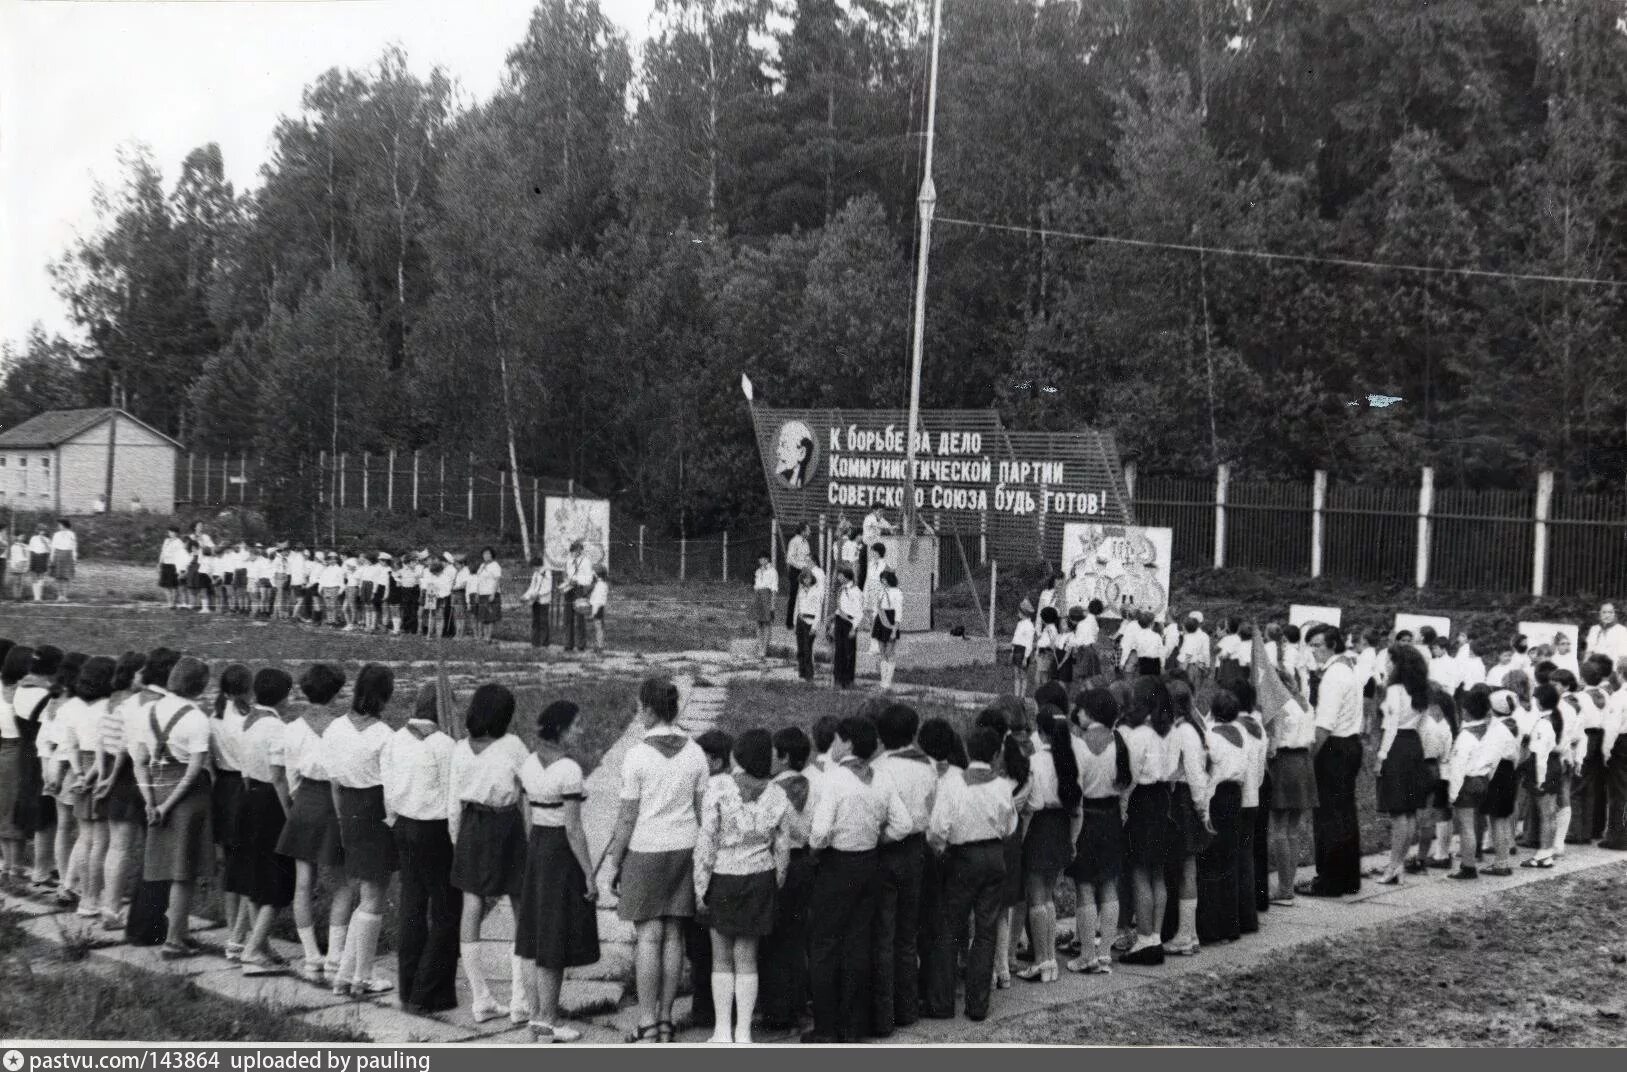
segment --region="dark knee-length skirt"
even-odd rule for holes
[[[635,923],[671,918],[691,919],[697,914],[693,874],[693,851],[688,849],[659,852],[629,851],[622,865],[618,911],[620,918]]]
[[[1004,865],[1004,872],[1001,888],[1001,903],[1006,906],[1021,905],[1025,899],[1022,862],[1023,856],[1023,841],[1019,834],[1013,833],[1002,840],[1002,854]]]
[[[255,905],[282,908],[292,903],[295,880],[294,859],[278,852],[277,848],[287,820],[273,784],[245,779],[238,805],[236,824],[239,840],[237,848],[228,858],[224,882],[225,891],[248,898]]]
[[[12,840],[23,836],[23,831],[17,824],[15,816],[22,781],[21,777],[23,746],[17,738],[0,741],[0,839]]]
[[[1313,766],[1307,749],[1278,750],[1268,766],[1272,787],[1270,809],[1276,811],[1308,811],[1318,807],[1319,799]]]
[[[1126,823],[1127,859],[1133,866],[1156,872],[1164,866],[1170,833],[1170,819],[1171,793],[1169,784],[1161,782],[1148,785],[1138,785],[1132,790],[1128,804]]]
[[[706,907],[709,928],[726,938],[767,937],[773,930],[777,897],[776,872],[769,870],[746,875],[714,874],[708,887]]]
[[[240,772],[232,770],[217,770],[211,797],[211,819],[215,843],[228,853],[239,845],[238,816],[243,789],[243,780]]]
[[[347,878],[370,882],[385,882],[397,869],[396,847],[392,832],[387,824],[382,786],[352,788],[340,786],[338,821]]]
[[[595,964],[600,956],[596,907],[586,900],[587,886],[585,875],[570,846],[564,828],[532,826],[521,893],[517,908],[514,953],[547,969],[558,970]]]
[[[132,763],[128,761],[122,764],[105,799],[106,807],[106,817],[113,822],[134,822],[146,824],[146,804],[139,790]]]
[[[451,877],[452,886],[464,892],[487,898],[507,896],[517,902],[522,893],[527,860],[524,827],[517,807],[496,809],[469,802],[463,802]]]
[[[275,851],[294,860],[306,862],[325,868],[343,868],[345,861],[338,817],[333,805],[331,785],[328,781],[301,780],[293,798],[292,807],[278,841]]]
[[[1377,803],[1379,811],[1391,815],[1410,815],[1427,805],[1432,788],[1430,774],[1426,765],[1420,736],[1416,730],[1399,730],[1396,735],[1380,769],[1377,779]]]
[[[1206,849],[1211,838],[1196,808],[1189,786],[1185,783],[1174,783],[1170,796],[1170,851],[1178,851],[1184,858],[1198,855]]]
[[[1481,812],[1493,819],[1507,819],[1513,817],[1518,791],[1518,783],[1514,762],[1504,759],[1498,765],[1489,781],[1487,791],[1481,805]]]
[[[1124,849],[1124,828],[1120,816],[1119,797],[1096,798],[1082,801],[1082,823],[1072,862],[1067,869],[1068,876],[1081,885],[1115,883],[1122,869]]]
[[[1035,812],[1031,817],[1023,845],[1022,868],[1025,874],[1039,876],[1052,881],[1072,862],[1073,848],[1070,836],[1070,822],[1068,813],[1060,808],[1048,808]]]

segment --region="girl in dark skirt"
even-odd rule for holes
[[[286,969],[286,962],[269,947],[268,938],[277,912],[292,903],[295,883],[295,861],[275,851],[293,804],[287,786],[286,728],[281,714],[294,684],[286,671],[268,667],[255,674],[252,685],[254,704],[243,724],[243,791],[237,811],[238,849],[229,881],[250,906],[251,925],[240,956],[244,976],[272,975]]]
[[[215,842],[219,852],[224,914],[229,933],[224,952],[228,960],[239,961],[251,922],[251,909],[234,860],[241,842],[238,819],[243,791],[243,730],[246,717],[252,707],[252,674],[247,666],[234,662],[224,669],[219,680],[210,727],[214,775],[211,818]]]
[[[581,816],[585,793],[582,768],[567,752],[577,738],[579,708],[569,701],[556,701],[544,709],[537,721],[538,748],[523,764],[520,774],[531,816],[531,831],[515,935],[515,956],[528,962],[537,996],[536,1010],[530,1024],[534,1042],[570,1042],[580,1037],[580,1031],[563,1023],[559,1002],[565,969],[596,963],[600,954],[597,926],[597,885],[587,880],[592,868]]]
[[[1030,816],[1024,840],[1022,862],[1033,963],[1016,974],[1027,982],[1054,983],[1059,976],[1056,949],[1056,912],[1054,893],[1059,878],[1073,858],[1072,815],[1077,813],[1082,795],[1078,774],[1084,748],[1070,731],[1063,711],[1047,701],[1038,714],[1031,765],[1033,790],[1028,802]],[[1052,684],[1048,687],[1060,691],[1060,686]]]
[[[23,739],[22,714],[15,710],[15,696],[19,683],[26,677],[33,658],[33,650],[28,646],[9,646],[0,661],[0,710],[9,715],[18,735],[0,740],[0,886],[24,885],[23,854],[24,831],[17,822],[17,807],[24,774],[24,751],[32,752]]]
[[[712,1043],[751,1043],[751,1024],[759,989],[757,954],[759,941],[773,932],[778,888],[784,880],[789,863],[792,809],[784,790],[769,782],[773,759],[772,737],[767,730],[755,729],[743,733],[732,745],[734,772],[709,780],[703,799],[699,838],[694,853],[694,881],[698,904],[708,910],[712,952],[711,985],[715,1015]]]
[[[1162,926],[1166,952],[1192,956],[1200,949],[1196,929],[1198,859],[1214,832],[1208,816],[1209,783],[1206,733],[1195,711],[1190,683],[1180,677],[1172,677],[1166,684],[1177,721],[1167,742],[1171,784],[1170,833],[1165,864],[1165,879],[1168,892]]]
[[[1022,873],[1023,844],[1029,812],[1028,801],[1033,789],[1031,758],[1033,751],[1032,730],[1024,701],[1010,696],[980,713],[976,724],[998,731],[1003,741],[996,773],[1010,779],[1014,785],[1014,806],[1019,818],[1018,829],[1003,840],[1004,879],[1001,891],[1002,910],[997,923],[995,966],[997,988],[1008,989],[1012,984],[1014,934],[1019,929],[1019,916],[1025,901]]]
[[[1514,842],[1514,816],[1518,795],[1519,727],[1512,715],[1512,694],[1502,693],[1508,699],[1500,705],[1508,710],[1499,710],[1498,692],[1488,690],[1487,704],[1496,725],[1489,730],[1501,751],[1498,763],[1490,779],[1481,811],[1490,830],[1496,858],[1494,865],[1483,869],[1483,873],[1495,877],[1511,877]]]
[[[109,839],[103,869],[102,923],[105,930],[124,931],[123,903],[132,896],[144,854],[146,806],[137,782],[135,753],[146,730],[146,708],[159,697],[158,688],[166,681],[180,653],[161,647],[147,656],[132,652],[121,657],[115,672],[112,718],[104,721],[101,740],[102,756],[97,794],[103,800],[108,819]]]
[[[461,962],[473,996],[472,1016],[477,1024],[507,1014],[516,1025],[526,1023],[532,1014],[531,970],[519,956],[511,956],[512,1000],[507,1009],[493,997],[481,964],[480,928],[487,911],[500,896],[508,898],[512,912],[519,903],[526,863],[526,837],[520,809],[522,790],[519,773],[530,753],[509,730],[516,704],[512,692],[501,685],[480,685],[471,698],[466,717],[468,736],[454,747],[450,771],[450,833],[454,846],[452,885],[464,894],[460,928]]]
[[[64,663],[64,653],[56,646],[42,645],[32,651],[27,674],[18,684],[12,699],[20,740],[18,796],[13,815],[21,840],[32,839],[33,856],[32,887],[37,893],[57,886],[55,846],[56,807],[53,799],[45,794],[43,759],[49,755],[49,739],[41,740],[47,725],[47,711],[54,697],[55,679]]]
[[[1406,865],[1407,873],[1422,874],[1428,869],[1447,869],[1451,866],[1448,854],[1451,831],[1451,812],[1446,776],[1446,764],[1456,733],[1456,706],[1440,687],[1431,685],[1430,706],[1418,727],[1424,758],[1426,791],[1423,804],[1417,814],[1418,852]]]
[[[337,812],[334,804],[329,756],[325,735],[336,719],[328,707],[344,687],[346,675],[332,664],[321,663],[308,667],[298,683],[307,704],[299,716],[285,725],[284,751],[292,804],[275,849],[295,862],[294,918],[304,957],[303,976],[311,982],[322,982],[327,975],[337,975],[353,903],[343,870],[344,862]],[[325,958],[317,943],[314,898],[317,881],[325,871],[332,894],[328,923],[328,950]]]
[[[1084,693],[1073,715],[1083,749],[1079,758],[1082,818],[1073,861],[1066,871],[1076,886],[1076,933],[1081,953],[1066,965],[1071,973],[1104,974],[1110,971],[1110,957],[1104,952],[1099,932],[1112,926],[1118,915],[1118,883],[1123,861],[1123,828],[1119,794],[1130,786],[1129,753],[1123,739],[1112,730],[1121,714],[1111,692],[1097,688]]]
[[[1244,733],[1247,771],[1243,785],[1238,823],[1239,832],[1237,865],[1239,926],[1241,934],[1256,933],[1259,928],[1259,914],[1268,904],[1266,845],[1268,840],[1265,827],[1266,773],[1268,746],[1265,730],[1255,710],[1257,698],[1251,683],[1245,678],[1236,681],[1231,690],[1237,699],[1240,711],[1237,724]]]
[[[1170,830],[1169,738],[1175,725],[1173,708],[1165,683],[1154,675],[1141,675],[1132,686],[1131,699],[1118,731],[1126,746],[1132,786],[1126,816],[1126,848],[1135,905],[1136,937],[1119,962],[1134,965],[1161,965],[1165,957],[1159,929],[1166,908],[1165,864]]]
[[[208,664],[190,657],[178,660],[167,684],[168,694],[148,708],[148,734],[143,742],[148,774],[142,787],[149,809],[149,831],[144,851],[143,877],[146,882],[169,881],[168,930],[160,953],[166,960],[193,957],[202,950],[190,937],[190,910],[196,883],[213,873],[213,845],[210,825],[209,727],[207,718],[195,702],[209,685]]]
[[[1391,843],[1389,864],[1375,875],[1380,885],[1399,885],[1405,868],[1407,854],[1416,836],[1417,813],[1425,806],[1433,789],[1420,730],[1432,704],[1427,665],[1421,652],[1411,644],[1395,644],[1388,651],[1390,675],[1380,709],[1382,735],[1377,754],[1378,765],[1377,792],[1378,809],[1390,818]]]
[[[1243,784],[1248,775],[1248,736],[1237,723],[1240,705],[1234,692],[1220,688],[1212,698],[1210,715],[1212,724],[1207,738],[1211,787],[1207,808],[1213,835],[1198,858],[1196,937],[1203,944],[1236,940],[1242,935],[1238,873]]]
[[[105,797],[98,793],[103,762],[101,741],[104,726],[115,717],[111,703],[119,662],[109,657],[89,659],[81,672],[77,690],[81,700],[88,705],[75,742],[79,750],[80,794],[76,815],[81,824],[81,841],[75,853],[82,856],[78,868],[82,876],[82,898],[77,914],[84,918],[96,918],[104,900],[105,864],[109,844],[110,828]]]
[[[382,926],[385,891],[396,868],[395,841],[386,820],[380,760],[394,733],[382,720],[382,713],[393,695],[394,675],[390,668],[371,662],[361,668],[354,689],[350,716],[335,721],[326,735],[333,770],[334,804],[338,816],[347,883],[359,895],[359,904],[350,919],[338,973],[331,986],[335,994],[365,996],[393,990],[393,982],[372,976]]]

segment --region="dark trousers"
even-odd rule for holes
[[[1269,912],[1269,892],[1272,873],[1269,860],[1269,817],[1271,801],[1271,783],[1268,775],[1260,788],[1258,807],[1253,815],[1253,902],[1258,913]]]
[[[835,684],[843,689],[849,687],[854,683],[857,642],[854,633],[855,623],[838,615],[834,620],[833,676]]]
[[[924,834],[915,834],[901,841],[883,846],[878,852],[880,877],[874,927],[873,1022],[874,1034],[886,1038],[896,1027],[908,1027],[919,1019],[919,971],[918,950],[922,880],[927,852]]]
[[[1210,804],[1210,820],[1215,832],[1204,851],[1199,855],[1197,881],[1198,907],[1196,920],[1199,942],[1206,943],[1236,939],[1241,935],[1238,873],[1240,836],[1241,786],[1236,782],[1225,782],[1216,786]]]
[[[1313,763],[1320,803],[1313,814],[1317,883],[1338,895],[1354,893],[1360,889],[1361,848],[1355,794],[1362,761],[1362,744],[1359,736],[1329,738],[1316,753]]]
[[[1604,758],[1602,752],[1603,730],[1590,729],[1586,731],[1586,750],[1584,760],[1572,783],[1572,813],[1569,831],[1563,832],[1567,842],[1576,843],[1591,841],[1602,836],[1605,820]]]
[[[551,605],[547,603],[531,603],[531,646],[535,648],[547,647],[550,643],[550,617]]]
[[[785,880],[777,895],[774,930],[759,945],[760,1006],[765,1024],[768,1028],[789,1028],[799,1024],[807,1003],[808,949],[808,912],[814,872],[811,856],[806,849],[792,850]]]
[[[421,821],[400,816],[393,826],[400,868],[400,907],[398,937],[398,993],[402,1001],[434,1012],[457,1008],[456,978],[462,899],[450,882],[453,852],[446,820]]]
[[[419,610],[421,603],[421,588],[416,586],[401,588],[401,596],[402,630],[404,634],[415,635],[419,632]]]
[[[1256,857],[1257,816],[1260,808],[1244,808],[1239,811],[1236,877],[1237,902],[1239,930],[1241,934],[1257,933],[1259,927],[1257,896]]]
[[[953,964],[963,955],[965,962],[965,1013],[970,1020],[979,1021],[987,1016],[994,965],[995,942],[1005,868],[1002,846],[998,840],[950,847],[943,859],[942,907],[945,931],[950,947],[944,958],[950,966],[948,1008],[953,1009]],[[967,931],[969,917],[972,925],[969,940]],[[944,995],[932,994],[929,1002]]]
[[[455,614],[453,604],[456,596],[442,600],[442,637],[447,638],[455,637],[456,633]]]
[[[820,854],[813,886],[809,916],[810,938],[810,975],[815,1033],[842,1042],[859,1042],[869,1035],[873,926],[879,881],[879,865],[877,851],[850,853],[827,849]]]
[[[947,922],[942,908],[945,865],[942,858],[929,850],[924,854],[920,902],[920,920],[918,946],[920,963],[919,978],[919,1014],[926,1017],[944,1019],[954,1016],[955,970],[955,952],[947,931]]]
[[[693,986],[691,1023],[697,1028],[711,1028],[715,1026],[715,1008],[712,995],[710,978],[713,966],[713,960],[709,929],[702,923],[692,918],[682,920],[686,956],[689,961]]]
[[[1627,849],[1627,741],[1616,744],[1605,770],[1606,822],[1601,847],[1619,850]]]
[[[813,656],[814,644],[813,624],[805,619],[798,619],[795,624],[798,667],[799,676],[804,680],[811,681],[814,676],[814,660]]]
[[[569,651],[577,650],[579,643],[584,650],[588,644],[586,621],[575,613],[574,604],[578,589],[568,588],[563,591],[566,640],[564,650]]]
[[[795,628],[795,608],[797,597],[800,591],[801,570],[788,564],[785,568],[785,585],[787,593],[787,601],[785,617],[785,625],[788,630]]]

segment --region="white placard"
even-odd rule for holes
[[[1122,616],[1130,609],[1147,610],[1159,616],[1168,609],[1173,531],[1166,527],[1120,526],[1071,521],[1064,525],[1062,564],[1064,578],[1057,610],[1064,615],[1074,606],[1087,607],[1091,599],[1100,599],[1106,613]]]
[[[543,545],[546,564],[550,569],[563,570],[569,561],[571,544],[577,540],[583,541],[585,551],[592,563],[608,565],[610,506],[608,500],[571,498],[548,496],[545,500]]]
[[[1420,628],[1427,626],[1433,628],[1436,634],[1444,639],[1451,637],[1451,621],[1447,617],[1404,613],[1398,613],[1395,617],[1394,630],[1398,632],[1404,630],[1411,631],[1415,642],[1420,642]]]
[[[1579,626],[1566,623],[1540,622],[1530,622],[1522,621],[1517,623],[1518,633],[1526,638],[1528,649],[1543,645],[1551,646],[1557,634],[1562,634],[1568,637],[1570,644],[1570,655],[1575,657],[1580,650],[1579,641]]]
[[[1289,623],[1301,627],[1314,623],[1336,626],[1342,625],[1342,608],[1333,607],[1293,604],[1289,611]]]

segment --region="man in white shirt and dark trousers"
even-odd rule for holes
[[[565,573],[565,587],[563,591],[566,629],[565,651],[577,651],[580,632],[580,648],[585,651],[589,645],[587,612],[577,613],[575,604],[579,600],[588,600],[595,581],[594,566],[585,551],[583,541],[577,540],[572,543]]]
[[[1343,638],[1338,627],[1323,625],[1312,630],[1308,640],[1311,656],[1319,669],[1311,674],[1310,698],[1315,711],[1315,737],[1313,764],[1319,801],[1313,815],[1316,879],[1298,885],[1296,892],[1310,896],[1337,897],[1356,893],[1360,890],[1361,851],[1355,792],[1362,765],[1363,696],[1353,657],[1345,653]]]
[[[796,610],[798,599],[800,578],[804,570],[814,564],[809,539],[811,528],[807,522],[801,522],[786,545],[785,576],[788,591],[786,613],[786,630],[796,629]]]
[[[824,577],[819,568],[811,564],[800,574],[792,593],[799,676],[805,681],[812,681],[814,676],[813,647],[823,618],[824,596]]]
[[[877,846],[910,833],[911,819],[902,799],[876,776],[868,763],[879,745],[875,724],[858,715],[841,720],[831,750],[832,766],[818,781],[809,836],[809,847],[818,854],[810,904],[810,976],[815,1028],[801,1038],[804,1043],[859,1042],[870,1033],[873,929],[879,881]]]
[[[877,782],[900,797],[908,813],[911,827],[903,836],[882,846],[879,851],[880,882],[875,927],[873,991],[874,1034],[886,1039],[895,1028],[909,1027],[919,1019],[920,995],[919,942],[922,889],[926,860],[926,833],[938,782],[937,766],[915,742],[920,720],[914,708],[896,702],[884,708],[876,720],[882,751],[871,764]]]

